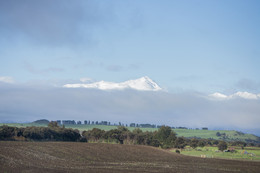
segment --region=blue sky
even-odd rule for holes
[[[0,0],[0,121],[17,121],[22,122],[45,118],[52,120],[62,119],[89,120],[106,120],[114,122],[122,121],[126,123],[136,122],[141,123],[166,124],[173,126],[201,127],[206,126],[213,128],[242,130],[260,135],[260,99],[231,99],[219,101],[208,99],[208,94],[219,92],[227,95],[231,95],[238,91],[260,94],[260,13],[259,9],[260,1],[228,0],[191,0],[178,1],[170,0],[112,0],[108,1],[66,0]],[[169,92],[115,91],[111,92],[83,89],[66,89],[61,87],[66,83],[79,83],[81,78],[88,78],[94,81],[102,80],[116,82],[121,82],[142,77],[147,76]]]
[[[143,76],[148,76],[154,80],[163,87],[171,91],[196,90],[210,93],[216,91],[229,93],[235,91],[244,90],[254,92],[260,92],[260,57],[260,23],[259,1],[171,1],[144,1],[72,1],[33,1],[29,0],[21,1],[0,1],[0,54],[1,58],[0,71],[0,76],[11,76],[16,82],[40,81],[55,81],[78,80],[84,76],[96,80],[102,80],[118,82]]]

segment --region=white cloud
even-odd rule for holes
[[[8,76],[0,76],[0,82],[9,83],[14,83],[15,82],[13,78]]]

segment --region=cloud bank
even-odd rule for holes
[[[252,131],[256,134],[260,134],[259,124],[260,120],[260,100],[236,99],[232,99],[220,101],[211,100],[201,93],[181,93],[177,94],[165,92],[146,91],[126,90],[120,91],[116,90],[104,91],[95,89],[75,88],[35,88],[0,85],[0,116],[2,122],[11,121],[22,122],[29,121],[33,121],[41,118],[45,118],[51,120],[66,119],[83,120],[94,120],[100,121],[105,120],[118,123],[119,122],[129,123],[133,122],[140,123],[166,124],[172,126],[201,127],[205,126],[211,129],[219,128],[224,129],[231,129],[247,131]]]
[[[9,76],[0,76],[0,82],[6,83],[10,83],[11,84],[15,82],[13,78]]]

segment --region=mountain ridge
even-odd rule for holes
[[[210,98],[212,98],[220,100],[226,100],[238,98],[246,99],[251,100],[256,100],[260,99],[260,94],[255,94],[248,92],[244,91],[246,92],[242,92],[240,91],[233,94],[229,95],[227,95],[217,92],[214,93],[209,95]]]
[[[163,89],[156,83],[153,80],[146,76],[140,78],[132,80],[128,80],[124,82],[117,83],[113,82],[102,81],[85,84],[86,83],[71,84],[67,84],[63,85],[63,87],[68,88],[88,88],[104,90],[118,90],[131,89],[143,91],[158,91]]]

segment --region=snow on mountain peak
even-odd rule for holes
[[[163,90],[156,83],[149,78],[150,77],[145,76],[138,79],[125,81],[125,82],[118,83],[102,81],[86,84],[67,84],[62,87],[69,88],[93,88],[103,90],[115,90],[132,89],[144,91],[156,91]]]
[[[211,94],[208,96],[213,97],[219,99],[226,99],[228,96],[221,93],[216,92],[216,93]]]
[[[260,94],[255,94],[247,92],[237,92],[228,96],[221,93],[214,93],[209,95],[210,98],[212,98],[220,100],[232,99],[239,98],[254,100],[260,99]]]
[[[234,97],[239,97],[247,99],[258,99],[258,96],[255,94],[254,94],[247,92],[237,92],[231,96]]]

